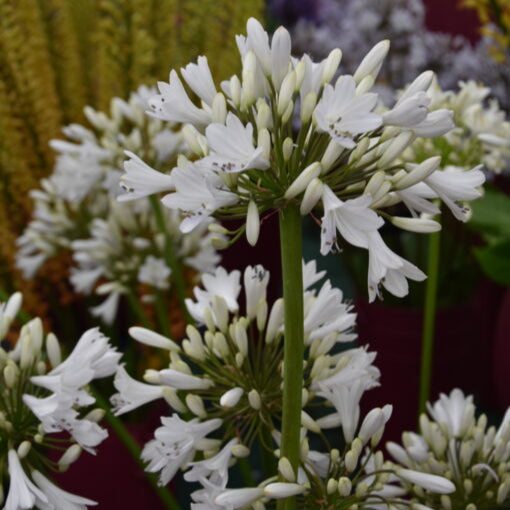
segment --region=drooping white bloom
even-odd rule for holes
[[[130,158],[124,164],[125,172],[120,179],[120,184],[125,192],[118,197],[118,201],[123,201],[134,200],[157,193],[169,191],[174,189],[173,180],[171,176],[155,170],[130,151],[126,151],[126,155]]]
[[[161,420],[163,426],[157,429],[155,433],[155,439],[146,444],[142,453],[142,459],[148,463],[147,471],[152,472],[161,472],[159,481],[160,485],[165,485],[172,479],[179,467],[189,460],[199,446],[198,442],[211,432],[220,427],[222,423],[220,419],[209,420],[201,423],[196,420],[186,422],[177,416],[167,417],[163,417]]]
[[[16,451],[11,449],[8,453],[8,471],[10,479],[9,491],[5,503],[4,510],[12,510],[29,509],[33,507],[37,499],[48,504],[48,499],[44,492],[39,489],[29,478],[24,471]]]
[[[158,385],[154,385],[142,383],[130,377],[122,365],[117,370],[114,381],[114,386],[119,391],[110,398],[115,415],[120,415],[130,411],[157,399],[162,398],[163,394],[163,387]]]
[[[264,489],[259,487],[255,488],[231,489],[225,490],[218,496],[214,499],[215,504],[227,509],[232,510],[244,507],[256,501],[264,496]]]
[[[32,471],[32,477],[37,485],[44,493],[47,498],[47,502],[38,499],[36,503],[36,507],[41,510],[87,510],[88,506],[94,506],[98,503],[92,500],[64,491],[54,484],[38,471]]]
[[[315,110],[315,119],[320,130],[329,133],[334,140],[343,147],[352,148],[356,145],[354,139],[356,135],[376,129],[382,124],[382,117],[372,112],[377,102],[377,94],[367,93],[356,96],[356,84],[352,76],[344,75],[337,80],[334,89],[330,84],[325,85],[322,97]]]
[[[190,470],[186,472],[184,476],[185,480],[190,482],[195,481],[202,483],[207,478],[211,483],[225,487],[228,481],[228,471],[230,462],[232,455],[232,447],[239,443],[238,439],[234,438],[227,443],[216,455],[202,461],[189,463]]]
[[[322,200],[324,207],[324,215],[322,219],[321,236],[321,254],[325,255],[334,248],[336,240],[336,231],[338,231],[346,241],[355,246],[366,248],[368,247],[368,234],[375,231],[382,226],[383,220],[373,211],[369,207],[373,199],[368,195],[364,195],[357,198],[345,201],[341,201],[328,186],[324,186]]]

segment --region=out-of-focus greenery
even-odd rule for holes
[[[475,249],[475,254],[484,273],[499,284],[510,286],[510,197],[495,188],[488,188],[484,196],[473,203],[473,217],[469,226],[479,233],[488,245]]]
[[[34,284],[23,282],[13,268],[16,238],[29,218],[32,203],[27,194],[30,189],[37,188],[39,179],[49,174],[54,163],[54,155],[48,145],[49,140],[61,136],[61,127],[72,122],[83,122],[83,107],[87,104],[102,110],[107,109],[112,96],[126,97],[141,84],[154,85],[158,79],[167,79],[169,70],[183,65],[202,54],[215,57],[209,59],[214,78],[222,79],[232,75],[239,60],[233,34],[242,33],[248,16],[262,17],[265,3],[260,0],[0,0],[0,287],[23,289],[27,309],[39,315],[43,314],[31,289]],[[49,267],[45,276],[49,279],[58,272],[60,264],[56,263],[55,267]]]

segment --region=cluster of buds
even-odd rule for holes
[[[8,484],[7,488],[0,484],[0,502],[5,501],[4,510],[26,509],[35,507],[46,510],[54,510],[68,508],[85,508],[95,502],[62,491],[47,478],[47,471],[64,471],[77,460],[84,449],[92,453],[95,449],[108,435],[107,431],[98,425],[105,412],[101,409],[92,407],[96,400],[85,388],[94,379],[110,376],[115,372],[121,355],[109,345],[108,339],[95,329],[85,332],[67,358],[63,360],[58,340],[53,333],[44,334],[41,320],[37,317],[23,325],[12,349],[8,350],[0,348],[0,468]],[[10,327],[19,311],[22,299],[18,292],[10,298],[7,303],[0,306],[0,340],[15,337]],[[62,438],[61,432],[67,432],[67,439]],[[60,452],[60,457],[55,460],[55,454]],[[58,438],[52,434],[61,434]]]
[[[233,240],[244,232],[252,245],[257,242],[261,218],[292,204],[305,216],[317,207],[322,209],[321,232],[321,253],[326,254],[337,247],[337,231],[341,240],[369,251],[368,285],[370,298],[375,299],[381,285],[399,297],[407,293],[407,278],[421,281],[425,276],[421,271],[388,248],[379,233],[385,219],[403,229],[420,232],[432,232],[441,228],[438,223],[419,214],[428,213],[433,204],[428,199],[440,197],[457,209],[456,201],[470,200],[480,194],[475,188],[484,182],[484,175],[477,169],[471,170],[468,183],[461,172],[438,173],[440,158],[432,156],[418,165],[402,162],[401,154],[417,139],[442,136],[453,128],[452,112],[446,109],[429,110],[430,100],[426,93],[434,77],[433,72],[425,72],[415,79],[391,109],[384,108],[377,93],[371,91],[389,48],[389,41],[381,41],[364,57],[353,75],[335,76],[343,53],[336,47],[323,62],[314,63],[307,54],[299,59],[291,58],[291,41],[289,33],[282,26],[276,30],[271,41],[258,21],[250,19],[247,24],[247,36],[237,36],[242,62],[242,74],[222,83],[220,92],[214,83],[205,56],[181,69],[182,78],[197,97],[199,106],[190,99],[176,71],[171,70],[169,83],[159,83],[160,94],[150,99],[149,115],[162,120],[184,124],[182,132],[192,156],[181,154],[169,176],[155,170],[134,155],[125,165],[126,173],[121,178],[127,191],[122,201],[163,192],[162,204],[183,214],[181,229],[187,233],[212,215],[222,220],[245,218],[246,222],[233,234]],[[414,217],[393,217],[385,209],[398,203],[408,205]]]
[[[430,418],[424,413],[420,418],[420,434],[409,432],[402,433],[402,446],[392,442],[387,444],[388,451],[399,465],[405,469],[411,469],[421,472],[424,476],[439,475],[451,481],[455,487],[455,492],[448,494],[436,494],[425,492],[415,485],[411,479],[405,486],[412,501],[431,508],[449,510],[475,510],[485,508],[508,508],[510,501],[510,473],[509,469],[510,453],[510,410],[507,411],[499,428],[488,426],[487,416],[483,414],[476,418],[472,395],[467,397],[458,389],[454,389],[449,395],[441,394],[439,400],[428,406]]]

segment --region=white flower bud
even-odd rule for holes
[[[90,412],[85,415],[83,419],[86,420],[91,421],[95,423],[99,423],[104,417],[106,411],[100,408],[97,408],[90,411]]]
[[[182,127],[181,132],[187,145],[192,153],[201,156],[206,156],[208,152],[208,148],[207,141],[204,136],[200,134],[194,126],[190,124],[187,124]]]
[[[214,502],[216,505],[235,509],[244,507],[251,504],[258,499],[264,496],[264,488],[245,488],[243,489],[225,489],[215,498]]]
[[[180,413],[186,413],[187,409],[180,399],[177,394],[177,390],[173,388],[169,387],[164,387],[162,390],[162,396],[171,407],[176,411]]]
[[[318,202],[322,196],[324,186],[321,180],[317,178],[313,178],[310,182],[307,187],[303,196],[300,207],[300,212],[302,216],[309,214]]]
[[[292,138],[288,137],[283,141],[282,148],[282,152],[285,163],[289,160],[292,155],[294,142]]]
[[[225,299],[222,297],[217,295],[213,295],[212,300],[212,307],[215,319],[219,329],[223,332],[226,332],[228,329],[229,317],[229,313],[228,306]],[[250,220],[248,217],[247,223],[250,224]]]
[[[225,96],[219,91],[213,99],[212,108],[212,113],[211,117],[213,122],[224,124],[226,119],[227,111]]]
[[[228,247],[229,245],[228,241],[225,238],[221,237],[214,236],[210,238],[211,246],[216,250],[222,250]]]
[[[264,128],[259,130],[258,134],[257,145],[258,148],[262,149],[262,153],[261,156],[267,159],[271,158],[270,157],[271,145],[271,138],[268,129]]]
[[[359,455],[356,451],[350,450],[346,453],[345,458],[345,466],[347,470],[349,473],[353,472],[356,468],[358,461]]]
[[[301,412],[301,422],[302,426],[311,431],[318,434],[321,432],[321,429],[314,419],[307,413],[303,410]]]
[[[232,101],[236,107],[240,107],[241,97],[241,83],[237,75],[233,75],[230,80],[230,93]]]
[[[235,355],[235,360],[236,366],[240,368],[243,364],[245,359],[243,355],[239,352],[238,351]]]
[[[391,223],[397,227],[411,232],[424,233],[429,233],[436,232],[441,230],[441,224],[433,220],[424,218],[393,217],[390,218]]]
[[[386,175],[384,171],[378,171],[372,175],[364,189],[364,193],[372,195],[373,198],[383,184],[385,180],[385,175]]]
[[[294,102],[291,100],[288,104],[287,108],[283,114],[281,118],[282,124],[286,124],[288,122],[292,115],[294,110]]]
[[[299,91],[303,82],[306,72],[306,65],[304,61],[302,60],[301,59],[295,67],[294,70],[296,74],[296,79],[295,92]]]
[[[271,310],[266,330],[265,343],[271,343],[274,339],[283,323],[284,305],[283,299],[279,297],[279,299],[275,301]]]
[[[79,444],[74,444],[68,448],[61,457],[58,462],[58,466],[60,471],[62,472],[67,470],[71,464],[78,460],[82,452],[82,448]]]
[[[6,387],[12,389],[16,382],[18,371],[16,365],[10,359],[3,371],[3,375]]]
[[[33,363],[34,359],[34,352],[31,337],[27,334],[22,337],[19,341],[21,345],[20,354],[20,362],[19,360],[20,368],[23,370],[29,367]]]
[[[366,93],[370,90],[371,90],[375,82],[375,78],[371,75],[367,75],[360,81],[356,88],[356,96],[360,96]]]
[[[228,356],[230,352],[228,344],[225,337],[223,333],[217,331],[213,338],[213,349],[219,357],[224,358]]]
[[[293,95],[295,91],[296,83],[296,75],[295,71],[291,71],[291,72],[287,74],[283,80],[278,96],[277,109],[278,115],[283,116],[287,109],[292,99]]]
[[[153,347],[160,348],[177,353],[181,351],[179,345],[174,342],[170,339],[153,331],[146,328],[140,327],[129,327],[129,333],[131,337],[140,343]]]
[[[307,437],[303,438],[300,444],[300,458],[302,462],[306,462],[308,458],[309,454],[309,443]]]
[[[278,465],[278,469],[280,473],[286,481],[293,482],[296,480],[295,472],[290,462],[287,457],[283,457],[279,460]]]
[[[264,489],[264,495],[273,499],[280,499],[289,497],[294,496],[300,494],[304,492],[304,488],[301,484],[293,483],[275,482],[267,485]]]
[[[440,499],[442,507],[445,509],[443,510],[451,510],[452,506],[451,502],[451,498],[447,495],[441,495]]]
[[[310,396],[308,391],[306,388],[302,388],[302,394],[301,401],[302,407],[304,407],[308,401]]]
[[[341,477],[338,481],[338,491],[341,496],[345,497],[349,495],[350,495],[352,488],[352,484],[351,480],[347,477]]]
[[[247,457],[250,453],[250,449],[246,446],[241,444],[235,444],[231,449],[232,454],[237,458],[243,458]]]
[[[345,149],[333,140],[331,140],[328,145],[321,160],[322,172],[323,174],[327,172],[333,165],[344,150]]]
[[[59,342],[56,336],[51,331],[46,338],[46,350],[48,358],[50,365],[54,368],[60,364],[62,360],[60,347]]]
[[[8,319],[10,324],[17,314],[18,314],[22,304],[23,298],[21,292],[16,292],[9,298],[6,305],[4,311],[4,318]]]
[[[17,453],[18,457],[21,459],[25,458],[28,454],[31,448],[31,442],[27,440],[25,440],[18,446]]]
[[[223,407],[230,408],[236,406],[239,401],[244,393],[243,389],[239,387],[236,387],[229,390],[222,395],[220,399],[220,405]]]
[[[268,104],[264,101],[258,105],[256,118],[256,122],[257,130],[265,129],[269,128],[272,123],[271,110]]]
[[[435,75],[432,71],[425,71],[418,76],[414,80],[406,89],[401,96],[397,102],[397,105],[402,102],[411,97],[419,92],[427,91],[430,86],[431,85]]]
[[[255,246],[258,240],[259,235],[260,231],[260,219],[257,205],[252,199],[248,206],[247,214],[246,227],[246,237],[248,242],[251,246]]]
[[[256,389],[252,389],[248,394],[248,398],[250,406],[254,409],[258,411],[261,407],[261,400],[260,395]]]
[[[380,168],[385,166],[392,162],[396,158],[410,145],[415,138],[414,132],[408,131],[403,131],[395,138],[390,142],[382,154],[377,162],[377,167]]]
[[[206,418],[207,414],[202,400],[198,395],[192,394],[186,394],[185,401],[187,406],[191,412],[200,418]]]
[[[406,481],[438,494],[449,494],[455,491],[455,485],[449,480],[443,477],[407,469],[400,469],[395,472],[397,476]]]
[[[265,299],[261,298],[257,304],[256,309],[256,318],[257,328],[259,331],[263,331],[265,327],[267,319],[268,313],[268,305]]]
[[[331,494],[335,493],[338,489],[338,482],[336,479],[330,478],[327,483],[326,488],[327,494],[331,495]]]
[[[357,484],[355,492],[356,496],[357,497],[361,499],[365,497],[368,491],[368,484],[367,486],[366,482],[362,482],[358,484]]]
[[[313,90],[306,95],[301,104],[300,116],[302,124],[307,124],[312,117],[317,101],[317,95]]]
[[[377,76],[382,65],[384,59],[389,51],[390,41],[384,40],[378,43],[368,52],[359,65],[354,75],[354,79],[358,84],[365,76],[370,75],[375,79]]]
[[[429,158],[413,168],[411,171],[406,174],[402,174],[402,177],[395,181],[394,186],[397,189],[401,190],[423,181],[433,173],[439,166],[441,159],[438,155],[433,157]]]
[[[323,85],[330,82],[333,78],[338,69],[342,56],[342,51],[338,48],[334,48],[329,54],[324,63],[321,79],[321,84]]]
[[[286,199],[291,199],[298,195],[305,190],[308,185],[312,180],[320,175],[322,168],[320,163],[314,162],[304,169],[296,179],[292,183],[289,187],[284,195]]]

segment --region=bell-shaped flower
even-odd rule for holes
[[[239,172],[250,169],[266,170],[269,166],[269,162],[264,156],[264,149],[261,147],[255,148],[253,144],[253,127],[251,123],[247,123],[245,127],[237,116],[230,112],[227,115],[225,125],[218,123],[212,123],[206,129],[206,136],[210,151],[209,155],[197,162],[198,166],[217,172]]]
[[[132,152],[126,151],[125,153],[130,159],[124,162],[124,168],[125,172],[120,179],[120,185],[126,193],[119,195],[118,200],[123,201],[135,200],[147,196],[162,192],[166,192],[174,189],[173,180],[171,176],[153,169]]]
[[[163,205],[172,209],[177,209],[183,214],[184,218],[180,226],[182,233],[189,233],[200,224],[210,221],[209,216],[221,207],[237,203],[239,199],[237,195],[227,190],[221,178],[213,172],[198,166],[188,161],[184,161],[171,172],[176,191],[165,196],[162,200]]]
[[[117,370],[114,380],[114,386],[119,391],[110,398],[115,415],[119,415],[123,414],[162,397],[163,395],[163,387],[160,386],[142,383],[130,377],[122,365]]]
[[[222,422],[220,419],[214,419],[203,422],[199,422],[195,420],[187,422],[176,416],[165,418],[161,418],[162,426],[155,431],[155,439],[146,444],[142,453],[142,459],[146,462],[148,462],[147,471],[152,472],[157,472],[161,471],[159,485],[166,485],[173,477],[179,468],[193,456],[195,450],[198,446],[198,442],[211,432],[221,426]]]
[[[337,81],[334,88],[329,84],[325,85],[322,97],[315,109],[315,118],[319,130],[328,133],[340,145],[347,148],[354,148],[356,144],[354,140],[356,135],[376,129],[381,126],[382,122],[381,116],[372,112],[377,103],[378,96],[374,93],[367,93],[356,96],[356,83],[351,75],[343,75]]]
[[[257,265],[253,267],[248,265],[244,272],[244,284],[246,300],[246,317],[250,320],[256,316],[258,303],[261,299],[265,300],[266,298],[267,287],[269,280],[269,273],[262,265]]]
[[[10,480],[9,489],[3,510],[10,510],[31,509],[35,504],[36,500],[40,501],[44,503],[48,503],[48,498],[43,491],[38,488],[29,478],[24,471],[16,451],[11,449],[8,453],[8,471]]]

